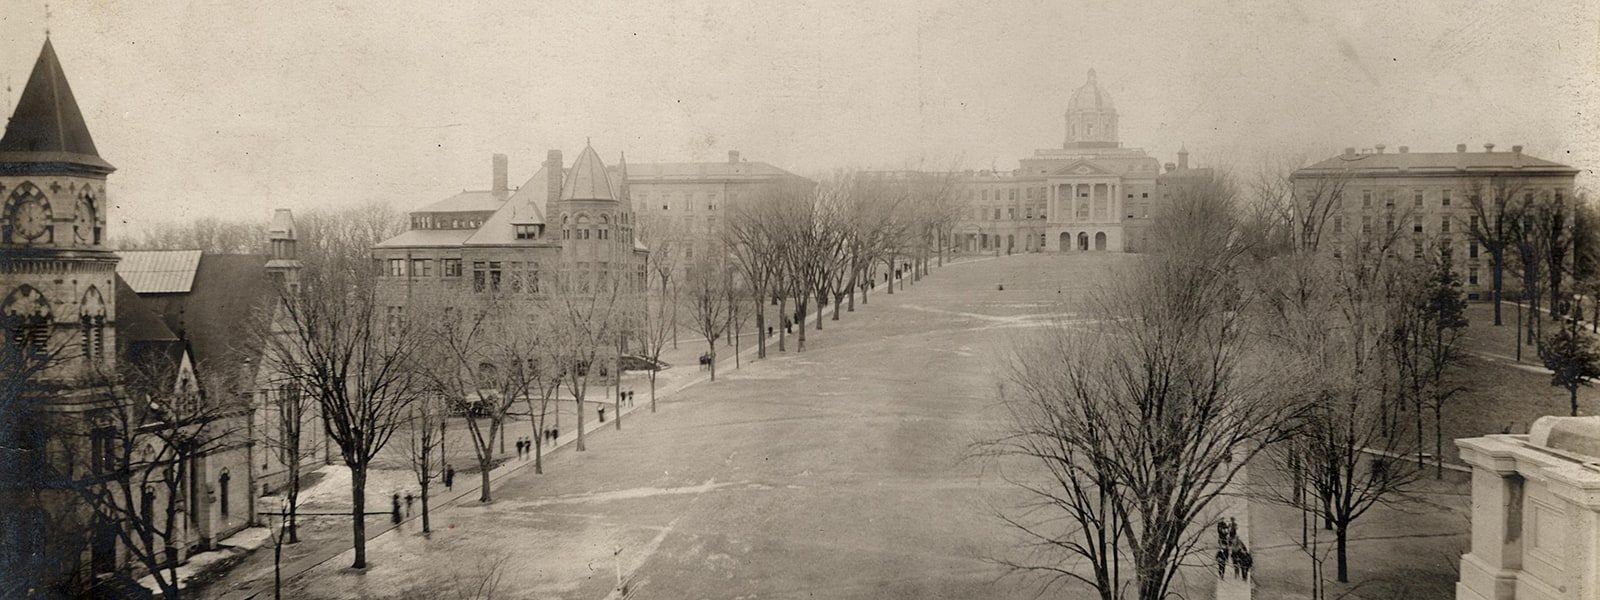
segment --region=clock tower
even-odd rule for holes
[[[106,244],[107,177],[115,169],[98,154],[51,42],[47,37],[0,141],[0,338],[0,403],[0,503],[11,511],[0,537],[0,557],[12,572],[47,581],[77,578],[115,565],[115,540],[99,534],[86,550],[82,531],[57,530],[73,497],[66,487],[92,480],[103,466],[94,458],[106,442],[97,421],[116,407],[111,378],[116,366],[115,334],[116,256]]]

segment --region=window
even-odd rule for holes
[[[1423,243],[1421,239],[1413,241],[1413,254],[1412,256],[1414,260],[1420,260],[1423,256]]]
[[[1145,192],[1141,194],[1141,198],[1147,198],[1149,197],[1149,193],[1147,192]]]
[[[1451,232],[1451,221],[1449,217],[1443,217],[1441,220],[1441,227],[1440,229],[1441,233],[1447,234]]]
[[[1391,216],[1386,219],[1386,231],[1389,233],[1394,233],[1396,229],[1395,219]]]
[[[1008,207],[1007,212],[1007,218],[1010,220],[1016,220],[1016,207]]]
[[[432,259],[412,259],[411,270],[413,275],[421,277],[431,277],[433,274]]]
[[[1420,190],[1414,190],[1414,207],[1419,208],[1423,207],[1424,201],[1424,193]]]
[[[1479,254],[1479,245],[1474,241],[1469,243],[1469,258],[1478,258]]]
[[[1479,271],[1477,267],[1469,267],[1468,284],[1471,285],[1478,285],[1479,281]]]
[[[1362,204],[1363,208],[1372,208],[1373,194],[1372,190],[1362,190]]]
[[[523,274],[523,263],[519,261],[512,261],[510,265],[509,281],[511,293],[520,293],[522,290]]]
[[[536,239],[536,230],[534,225],[514,225],[514,231],[515,239],[522,240],[529,240]]]
[[[1476,215],[1471,215],[1469,222],[1469,232],[1475,232],[1479,231],[1479,217]]]
[[[462,259],[442,259],[442,274],[446,277],[458,277],[462,276],[463,268]]]
[[[489,283],[491,291],[498,292],[500,289],[502,278],[502,262],[489,262]]]
[[[1342,217],[1336,215],[1333,219],[1333,229],[1334,233],[1338,234],[1343,232],[1342,221]]]
[[[1395,205],[1395,190],[1391,189],[1387,189],[1383,191],[1384,203],[1386,208],[1393,208]]]
[[[1452,190],[1448,189],[1444,189],[1441,193],[1441,207],[1449,207],[1451,204],[1452,194]]]
[[[1365,235],[1371,235],[1373,231],[1372,224],[1372,217],[1364,215],[1362,218],[1362,233]]]
[[[1000,220],[1000,214],[1001,212],[999,208],[993,208],[993,220]]]
[[[487,282],[487,263],[480,261],[473,262],[473,290],[480,293],[486,290]]]
[[[1034,219],[1034,208],[1031,206],[1026,208],[1026,214],[1025,218],[1030,219]]]
[[[404,259],[388,259],[388,276],[395,277],[404,277],[406,272]]]
[[[223,469],[218,481],[218,494],[220,512],[222,516],[227,517],[230,512],[230,489],[231,475],[227,469]]]
[[[1423,233],[1424,229],[1423,221],[1421,215],[1414,217],[1413,232],[1416,233]]]

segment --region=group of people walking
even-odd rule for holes
[[[1218,546],[1216,557],[1219,578],[1227,577],[1227,568],[1231,563],[1234,568],[1234,575],[1239,578],[1248,581],[1251,568],[1253,564],[1253,558],[1250,552],[1238,535],[1238,526],[1235,518],[1231,517],[1226,521],[1218,521],[1216,525],[1218,540]]]

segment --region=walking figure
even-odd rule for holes
[[[448,491],[452,489],[455,472],[452,466],[447,466],[444,475],[444,484]]]
[[[1245,569],[1244,565],[1246,558],[1247,551],[1236,536],[1232,543],[1232,547],[1230,553],[1235,575],[1241,578],[1245,578]]]
[[[1217,566],[1219,579],[1226,577],[1226,570],[1229,563],[1229,551],[1227,545],[1219,545],[1215,555]]]
[[[1241,545],[1241,552],[1238,559],[1238,566],[1240,570],[1241,578],[1248,581],[1250,577],[1250,572],[1253,565],[1253,554]]]
[[[605,406],[601,406],[597,408],[598,415],[598,419],[601,424],[605,422]]]
[[[409,492],[404,496],[405,504],[405,515],[408,519],[412,513],[413,504],[415,497]]]
[[[401,513],[400,496],[397,492],[392,495],[392,523],[398,525],[401,521]]]

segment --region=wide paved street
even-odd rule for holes
[[[473,585],[491,571],[499,573],[497,596],[598,599],[612,595],[619,572],[634,598],[1032,598],[1034,583],[1007,577],[988,558],[1007,555],[1016,539],[992,514],[1018,499],[1000,478],[995,462],[968,458],[973,442],[993,436],[1003,416],[996,399],[998,358],[1009,339],[1051,319],[1076,319],[1107,272],[1132,266],[1135,256],[1094,256],[1024,256],[978,259],[934,270],[931,277],[891,296],[878,289],[867,305],[810,335],[805,353],[789,352],[722,372],[715,383],[700,383],[675,395],[655,414],[635,412],[624,431],[598,430],[585,454],[565,449],[553,456],[544,476],[525,469],[499,483],[496,503],[450,506],[437,515],[431,540],[408,528],[376,538],[368,548],[373,567],[362,575],[347,571],[348,555],[329,562],[294,584],[297,596],[340,598],[434,594]],[[1185,589],[1210,597],[1212,581],[1196,576]]]

